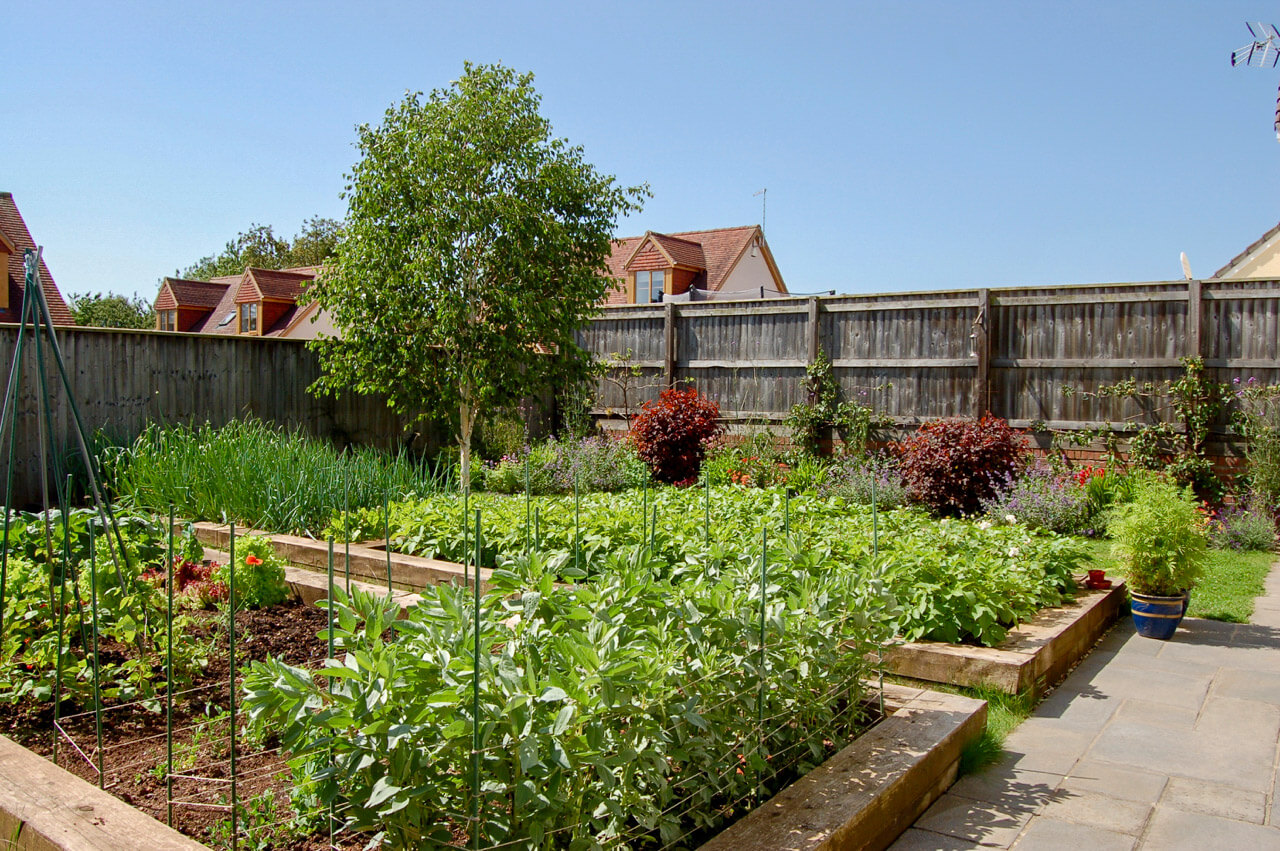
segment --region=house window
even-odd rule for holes
[[[661,301],[665,280],[665,271],[655,271],[651,272],[635,272],[636,303],[643,304],[652,303]]]
[[[159,320],[159,330],[166,331],[176,331],[176,320],[177,310],[164,310],[158,312]]]
[[[247,303],[240,305],[240,333],[255,333],[258,329],[258,303]]]

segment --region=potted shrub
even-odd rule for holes
[[[1152,638],[1169,639],[1185,613],[1189,592],[1199,578],[1207,552],[1205,521],[1193,499],[1171,482],[1154,478],[1140,484],[1133,502],[1113,508],[1107,528],[1114,540],[1113,552],[1126,573],[1135,625],[1139,634]]]

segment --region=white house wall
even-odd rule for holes
[[[756,248],[753,257],[749,248],[720,288],[721,293],[762,288],[767,291],[778,292],[779,288],[763,256],[763,252]]]

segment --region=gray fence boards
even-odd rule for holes
[[[626,394],[632,412],[666,386],[689,382],[717,401],[728,419],[777,422],[803,397],[804,369],[819,348],[830,358],[846,398],[861,399],[904,425],[938,417],[977,415],[988,410],[1023,427],[1039,422],[1056,429],[1168,419],[1167,412],[1123,399],[1091,399],[1082,393],[1129,378],[1158,383],[1182,374],[1181,357],[1202,354],[1214,380],[1280,382],[1280,283],[1269,279],[1238,281],[1192,281],[969,290],[737,302],[688,303],[606,309],[579,337],[585,347],[600,358],[630,353],[643,374]],[[608,381],[602,382],[598,416],[619,416],[623,397]],[[664,351],[664,340],[673,340],[674,352]]]
[[[150,422],[219,425],[249,415],[299,428],[342,444],[359,443],[395,448],[402,440],[403,424],[381,399],[344,394],[336,398],[312,396],[306,389],[321,374],[317,358],[299,342],[274,339],[97,329],[59,329],[58,338],[80,411],[89,433],[100,430],[115,439],[131,440]],[[39,396],[34,348],[29,342],[24,351],[24,377],[16,417],[18,455],[15,461],[15,497],[19,504],[38,498],[39,450],[38,408]],[[63,455],[74,445],[72,412],[46,346],[45,373],[52,399],[54,450]],[[18,326],[0,325],[0,363],[11,364]]]

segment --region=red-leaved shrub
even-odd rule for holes
[[[632,421],[631,434],[640,458],[647,464],[658,481],[678,485],[687,485],[695,482],[706,451],[706,442],[721,434],[722,427],[718,421],[719,408],[716,403],[699,395],[694,388],[663,390],[657,402],[646,402],[641,413]]]
[[[970,514],[980,510],[982,501],[993,497],[999,485],[1018,469],[1024,452],[1019,436],[1005,420],[987,413],[980,420],[966,419],[935,420],[923,424],[914,436],[893,446],[900,460],[900,469],[911,496],[927,505],[936,515]]]

